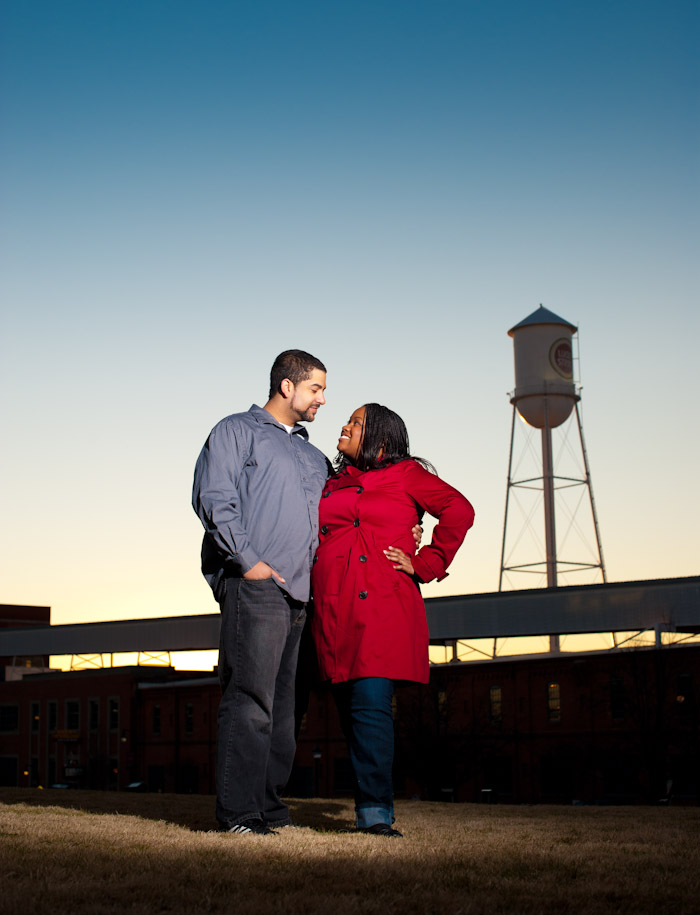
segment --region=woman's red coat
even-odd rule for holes
[[[392,545],[411,555],[417,577],[423,582],[442,578],[474,520],[474,511],[468,500],[452,487],[410,458],[381,470],[363,472],[351,467],[328,481],[320,503],[320,541],[312,572],[314,603],[312,627],[322,677],[336,683],[362,677],[380,677],[421,682],[428,682],[428,629],[424,604],[417,582],[404,572],[395,569],[382,551]],[[411,530],[425,511],[439,519],[430,542],[417,552]]]

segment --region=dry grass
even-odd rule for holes
[[[398,802],[397,825],[406,833],[403,841],[339,833],[351,820],[350,802],[314,800],[291,802],[294,815],[303,828],[285,831],[275,837],[234,836],[211,833],[212,797],[0,789],[0,910],[8,915],[140,913],[289,913],[293,915],[370,915],[518,913],[522,915],[570,915],[608,913],[696,915],[700,910],[700,810],[696,808],[590,808],[485,806]]]

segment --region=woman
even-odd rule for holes
[[[331,681],[349,751],[356,782],[356,826],[359,831],[399,838],[402,834],[393,828],[393,724],[392,705],[394,681],[429,682],[428,629],[419,583],[442,578],[474,520],[474,510],[466,498],[427,469],[426,462],[410,456],[407,429],[399,416],[384,406],[371,403],[357,409],[342,430],[335,465],[336,472],[326,484],[320,504],[320,542],[311,573],[315,607],[312,628],[322,678]],[[426,511],[438,519],[430,544],[417,551],[411,530]]]

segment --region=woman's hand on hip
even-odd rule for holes
[[[389,548],[383,551],[389,561],[393,563],[393,568],[404,572],[410,576],[414,575],[414,569],[411,556],[410,556],[400,549],[391,545]]]

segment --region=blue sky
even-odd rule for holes
[[[266,399],[269,365],[280,350],[300,346],[322,357],[329,369],[328,403],[310,429],[314,441],[332,456],[340,424],[358,404],[376,399],[405,418],[414,448],[473,501],[478,518],[447,580],[426,594],[470,593],[497,589],[513,388],[512,343],[506,332],[541,303],[578,326],[584,423],[609,579],[620,580],[698,574],[697,400],[700,8],[695,2],[294,2],[5,2],[0,13],[0,162],[4,505],[0,542],[2,602],[52,605],[54,623],[214,611],[215,605],[198,573],[199,524],[188,503],[193,465],[207,432],[220,417]]]

